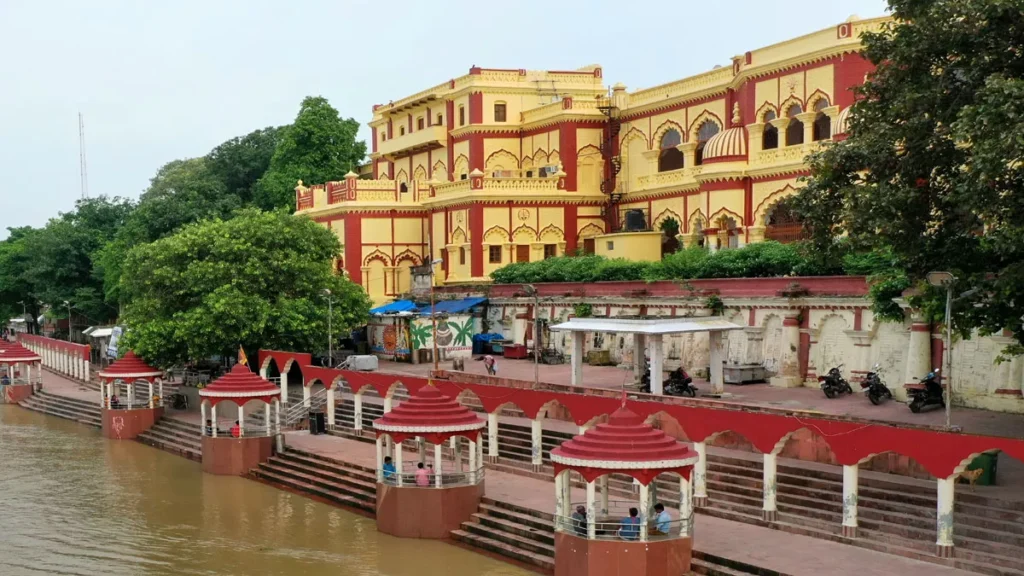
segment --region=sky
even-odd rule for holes
[[[177,0],[170,2],[103,0],[0,0],[0,239],[10,226],[40,226],[60,212],[71,210],[80,193],[78,113],[84,116],[89,194],[138,198],[160,166],[175,159],[203,156],[223,141],[265,127],[291,123],[304,96],[324,95],[341,114],[364,124],[360,137],[368,140],[372,105],[399,99],[468,72],[469,67],[565,70],[592,64],[602,64],[606,85],[623,82],[630,91],[668,82],[728,64],[734,55],[835,25],[851,16],[872,17],[885,14],[885,0],[843,0],[791,5],[753,0],[733,0],[727,3],[686,0],[595,0],[492,2],[473,0],[288,0]]]

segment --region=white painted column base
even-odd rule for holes
[[[954,542],[953,538],[954,528],[954,515],[955,485],[958,475],[955,474],[945,479],[937,479],[937,532],[936,555],[943,558],[952,558],[954,553]]]
[[[774,522],[778,520],[778,515],[776,503],[777,483],[777,455],[768,453],[763,455],[764,460],[763,467],[763,519],[768,522]]]
[[[842,535],[847,538],[856,538],[858,530],[858,485],[859,469],[857,465],[843,465],[843,502],[842,525]]]
[[[488,462],[496,464],[499,460],[499,431],[498,412],[488,414],[487,421],[488,421],[487,438],[488,438],[487,457]]]
[[[692,481],[694,490],[693,505],[697,508],[708,506],[708,498],[706,484],[707,463],[706,446],[705,442],[694,442],[694,448],[698,455],[698,460],[693,469],[692,476]]]

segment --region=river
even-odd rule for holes
[[[373,520],[246,479],[202,474],[199,464],[133,441],[107,441],[93,428],[8,405],[0,405],[0,575],[102,575],[106,576],[219,575],[293,576],[311,574],[413,576],[519,576],[530,572],[442,542],[398,539],[377,533]]]

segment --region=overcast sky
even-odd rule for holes
[[[176,0],[167,2],[96,0],[0,0],[0,238],[6,237],[6,227],[44,224],[49,217],[71,209],[80,192],[77,112],[84,114],[90,194],[137,198],[161,164],[175,159],[200,156],[221,142],[261,127],[290,123],[304,95],[324,95],[344,115],[368,122],[373,104],[395,100],[466,73],[470,66],[519,69],[571,69],[590,64],[602,64],[606,83],[624,82],[631,90],[671,81],[728,63],[733,55],[834,25],[855,14],[865,18],[885,14],[884,0],[841,0],[791,5],[752,0],[735,0],[727,3],[680,0],[481,2],[477,0],[329,0]],[[631,14],[616,11],[626,5]]]

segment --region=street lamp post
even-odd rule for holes
[[[539,316],[539,294],[535,286],[527,284],[523,286],[527,295],[532,295],[534,300],[533,315],[534,341],[534,388],[537,389],[539,382],[539,365],[540,343]]]
[[[333,309],[332,294],[330,289],[325,289],[324,292],[327,296],[329,308],[328,321],[328,365],[332,368],[334,367],[333,356],[333,340],[332,325]]]
[[[72,332],[72,323],[71,310],[71,306],[69,301],[64,301],[64,305],[67,307],[68,313],[68,341],[71,342]]]
[[[944,347],[946,383],[945,390],[945,424],[947,429],[951,427],[951,399],[952,377],[952,360],[951,337],[953,320],[951,314],[952,295],[953,285],[956,279],[954,275],[948,272],[934,271],[926,275],[929,285],[946,288],[946,295],[945,314],[944,318],[946,330],[945,346]]]
[[[435,308],[434,285],[434,267],[444,262],[442,259],[436,259],[430,262],[430,300],[432,328],[432,355],[434,370],[436,372],[439,366],[437,339],[437,328]]]

